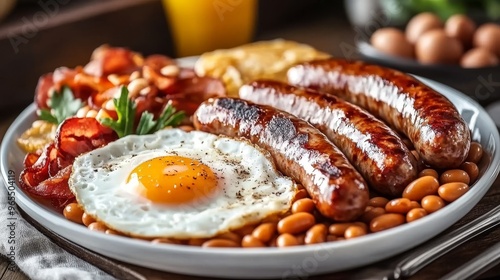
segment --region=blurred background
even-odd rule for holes
[[[15,114],[32,102],[35,87],[39,76],[60,66],[74,67],[86,63],[94,49],[103,44],[126,47],[146,55],[159,53],[174,57],[194,55],[217,48],[226,48],[253,41],[281,38],[302,42],[338,57],[373,60],[380,63],[386,62],[372,53],[366,53],[359,47],[359,42],[368,42],[373,32],[382,27],[391,25],[402,28],[413,15],[425,11],[435,12],[443,21],[455,13],[467,14],[479,24],[500,19],[500,0],[477,1],[460,0],[414,0],[392,1],[353,0],[341,1],[315,0],[275,0],[271,1],[247,0],[79,0],[0,0],[0,82],[1,86],[0,116]],[[459,83],[455,69],[437,68],[437,72],[388,61],[387,65],[414,73],[428,76],[469,93],[476,91],[482,74],[487,82],[488,98],[469,94],[484,105],[500,94],[500,80],[498,67],[489,69],[484,73],[474,72],[466,85]],[[489,78],[488,73],[497,75]]]

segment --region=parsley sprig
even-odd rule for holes
[[[39,119],[56,124],[63,122],[67,118],[75,115],[78,110],[84,105],[81,100],[75,98],[71,89],[67,86],[63,86],[60,92],[54,91],[51,97],[48,101],[48,104],[51,109],[42,109],[38,111]]]
[[[186,116],[183,111],[177,112],[175,108],[169,102],[165,107],[160,116],[157,120],[154,120],[154,116],[152,113],[145,111],[141,114],[137,127],[134,133],[134,121],[136,109],[136,104],[128,96],[129,92],[125,86],[122,86],[119,98],[114,98],[113,100],[117,114],[117,121],[110,118],[105,118],[98,120],[104,125],[109,127],[115,131],[120,138],[132,134],[144,135],[145,134],[150,134],[169,126],[178,126]]]

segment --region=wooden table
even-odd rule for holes
[[[271,39],[280,37],[307,43],[336,56],[346,56],[346,47],[354,47],[353,41],[356,34],[351,30],[344,17],[321,17],[311,19],[305,22],[294,24],[293,23],[283,27],[259,34],[256,39]],[[500,227],[477,237],[435,261],[410,279],[437,279],[464,263],[500,240]],[[493,208],[500,202],[500,179],[497,179],[487,194],[474,209],[447,231],[452,230],[470,221]],[[399,256],[366,267],[325,276],[310,277],[309,279],[360,279],[365,278],[385,267]],[[127,265],[131,268],[144,275],[149,279],[204,279],[197,277],[190,277],[156,271],[135,266]],[[8,260],[1,256],[0,261],[0,280],[28,279],[22,272],[12,272],[7,270]],[[22,108],[13,108],[9,114],[0,115],[0,140],[14,117]],[[500,276],[500,265],[480,277],[483,278]]]

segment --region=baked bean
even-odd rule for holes
[[[312,214],[303,212],[299,212],[286,217],[281,220],[280,221],[277,226],[279,233],[286,233],[295,234],[303,232],[307,230],[312,227],[315,223],[315,218]]]
[[[283,247],[294,246],[299,245],[296,237],[291,234],[287,233],[283,233],[277,237],[276,242],[277,247]]]
[[[79,224],[83,224],[82,217],[84,212],[81,208],[78,203],[70,203],[64,208],[63,213],[64,217],[69,220]]]
[[[313,213],[314,209],[315,209],[315,205],[312,199],[308,198],[303,198],[296,201],[292,204],[292,213],[304,212]]]
[[[469,191],[469,187],[467,184],[460,182],[453,182],[455,183],[450,183],[444,184],[439,187],[438,192],[439,196],[444,200],[448,202],[453,202],[464,194]]]
[[[168,238],[158,238],[151,240],[152,243],[157,244],[179,244],[180,242],[176,240]]]
[[[353,223],[335,223],[331,225],[330,226],[328,229],[329,234],[331,234],[337,236],[343,236],[347,228],[353,225]]]
[[[97,221],[91,216],[86,213],[85,212],[82,216],[82,221],[84,225],[88,227],[91,224]]]
[[[265,247],[265,244],[260,240],[251,235],[245,235],[242,239],[241,243],[242,247]]]
[[[406,198],[412,201],[420,201],[424,196],[429,195],[436,194],[439,187],[439,182],[435,177],[431,176],[425,176],[417,179],[411,182],[404,190],[402,196],[404,198]]]
[[[90,109],[86,114],[86,116],[84,117],[89,118],[94,118],[96,117],[98,112],[96,110]]]
[[[425,209],[421,208],[413,208],[415,209],[411,209],[406,215],[406,220],[408,223],[414,221],[423,217],[427,215],[427,213]]]
[[[264,223],[255,228],[252,232],[251,235],[256,238],[263,242],[268,242],[272,238],[276,231],[276,224],[274,223]]]
[[[470,148],[466,161],[476,163],[476,164],[481,160],[483,152],[483,149],[480,143],[476,142],[471,142]]]
[[[421,208],[421,206],[419,202],[415,201],[411,201],[410,205],[411,207],[411,209],[417,208]]]
[[[374,218],[370,223],[370,230],[373,232],[377,232],[381,231],[398,226],[404,223],[405,222],[405,218],[406,217],[401,214],[391,213],[387,213],[389,214],[384,214]]]
[[[406,214],[410,209],[411,211],[411,201],[407,198],[397,198],[388,202],[385,206],[385,208],[386,212],[391,213],[395,213]]]
[[[93,230],[91,231],[96,231],[105,232],[108,228],[103,224],[99,222],[94,222],[90,224],[89,223],[88,229]]]
[[[422,208],[426,210],[428,213],[432,213],[444,207],[445,205],[445,203],[441,197],[434,195],[428,195],[423,198],[421,202]]]
[[[179,129],[180,129],[186,132],[189,132],[194,130],[194,127],[189,125],[181,125],[180,127],[179,125]]]
[[[202,238],[192,238],[188,240],[187,244],[191,246],[202,246],[205,242],[209,240],[210,239]]]
[[[365,224],[361,222],[356,222],[352,223],[335,223],[329,226],[331,227],[328,228],[329,234],[330,234],[338,236],[344,236],[345,234],[346,229],[352,226],[357,226],[364,227],[366,230],[366,224]]]
[[[446,171],[441,174],[440,179],[440,183],[443,184],[455,182],[461,182],[466,184],[470,184],[470,179],[468,174],[466,171],[459,169],[452,169]]]
[[[361,220],[366,223],[370,223],[371,220],[376,217],[386,213],[385,208],[379,207],[375,207],[367,211],[365,211],[361,217]]]
[[[240,247],[239,243],[237,243],[231,240],[227,239],[210,239],[202,244],[202,247],[206,248],[209,247]]]
[[[431,176],[436,178],[437,180],[439,177],[438,172],[436,170],[428,168],[426,168],[419,172],[418,177]]]
[[[306,190],[304,189],[300,189],[300,191],[299,189],[295,195],[294,200],[294,201],[301,200],[299,199],[307,198],[308,196],[308,194]]]
[[[344,237],[345,239],[349,239],[361,236],[368,234],[367,233],[366,227],[363,227],[358,225],[354,225],[349,227],[345,230]]]
[[[76,117],[82,118],[86,117],[87,112],[91,109],[90,108],[89,106],[85,106],[81,108],[76,112]],[[48,91],[51,92],[53,91]],[[33,124],[35,124],[34,122]]]
[[[215,237],[215,239],[225,239],[234,241],[236,243],[240,243],[242,238],[237,234],[232,232],[225,232],[227,233],[220,234]]]
[[[306,232],[304,242],[305,240],[305,244],[311,244],[322,243],[326,241],[327,231],[328,231],[326,225],[322,224],[317,224],[312,227]]]
[[[374,197],[370,199],[368,203],[368,206],[377,207],[385,207],[385,206],[389,201],[390,200],[384,197]]]
[[[478,178],[479,174],[479,169],[477,165],[475,163],[471,162],[465,162],[461,164],[460,168],[465,171],[469,175],[470,181],[470,183],[473,183]]]

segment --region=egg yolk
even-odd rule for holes
[[[179,156],[165,156],[151,159],[144,162],[137,166],[129,175],[127,181],[130,182],[131,178],[135,176],[140,183],[136,190],[142,196],[154,202],[160,203],[177,204],[181,204],[191,202],[208,195],[216,189],[217,185],[217,178],[208,166],[196,160]]]

